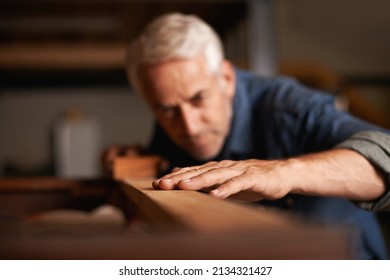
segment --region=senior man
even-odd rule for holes
[[[152,182],[155,188],[163,190],[179,189],[188,190],[211,189],[210,194],[221,199],[231,197],[284,209],[323,223],[349,225],[356,234],[354,257],[361,259],[380,259],[387,258],[386,248],[375,214],[361,209],[373,210],[384,209],[389,206],[389,131],[354,117],[335,108],[332,96],[304,86],[289,78],[265,78],[236,68],[224,58],[221,42],[213,29],[197,17],[190,15],[168,14],[155,19],[131,44],[127,64],[129,78],[136,91],[142,96],[152,110],[156,120],[154,135],[146,152],[159,155],[168,160],[172,172]],[[111,152],[105,161],[109,162],[115,154]]]

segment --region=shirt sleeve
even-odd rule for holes
[[[362,131],[380,131],[388,133],[385,129],[361,119],[346,112],[336,109],[334,103],[334,99],[331,95],[305,86],[291,79],[279,78],[274,80],[267,88],[267,92],[261,100],[261,106],[257,111],[261,117],[261,124],[262,132],[258,135],[264,135],[268,150],[275,152],[271,155],[281,158],[328,150],[348,139],[353,135]]]
[[[390,211],[390,135],[377,131],[362,131],[354,135],[336,146],[334,148],[344,148],[351,149],[361,154],[383,173],[386,183],[386,192],[380,197],[374,201],[362,202],[355,202],[358,206],[366,210],[373,211]]]

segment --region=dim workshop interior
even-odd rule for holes
[[[280,75],[290,76],[309,86],[333,94],[340,108],[368,121],[390,129],[390,40],[389,1],[348,0],[344,1],[288,0],[143,1],[121,0],[52,1],[48,0],[2,0],[0,7],[0,259],[351,259],[352,231],[346,227],[327,227],[277,210],[229,200],[218,200],[204,192],[175,190],[161,191],[152,188],[152,179],[158,177],[159,158],[144,156],[138,159],[118,158],[114,161],[112,178],[104,177],[100,160],[104,148],[114,145],[147,145],[153,129],[152,114],[127,81],[124,65],[128,43],[155,17],[172,11],[197,15],[211,25],[221,37],[227,58],[239,67],[267,76]],[[377,216],[390,249],[390,214],[378,212]]]

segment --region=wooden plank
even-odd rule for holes
[[[70,191],[73,193],[95,193],[100,195],[104,194],[105,190],[114,184],[112,180],[100,178],[92,179],[81,179],[77,180],[73,179],[68,179],[53,177],[8,177],[4,178],[0,178],[0,193],[23,192],[37,192]]]
[[[4,220],[0,221],[0,259],[345,259],[350,258],[350,234],[345,229],[314,226],[278,212],[262,208],[258,209],[224,200],[219,200],[200,192],[190,191],[164,191],[154,190],[151,186],[151,179],[128,179],[122,181],[119,188],[112,188],[120,196],[124,205],[135,205],[138,209],[154,227],[131,228],[130,223],[122,229],[114,233],[107,234],[92,230],[83,231],[83,234],[68,234],[56,231],[36,231],[34,227],[28,227],[24,221]],[[21,195],[46,195],[46,192],[37,192],[39,187],[25,188]],[[18,194],[18,192],[0,192],[0,198],[4,198],[3,205],[6,210],[10,207],[8,194]],[[75,180],[68,185],[83,185],[83,181]],[[60,186],[62,181],[53,180],[54,185]],[[28,180],[19,182],[28,187]],[[108,180],[106,188],[111,188]],[[38,181],[31,180],[33,185]],[[17,204],[16,199],[11,202]],[[56,199],[52,203],[59,203]]]
[[[76,237],[66,236],[30,236],[24,238],[20,236],[10,236],[0,238],[0,259],[75,259],[134,260],[138,259],[157,260],[178,260],[182,259],[195,260],[258,259],[282,259],[286,260],[295,259],[347,259],[351,257],[348,245],[348,236],[344,232],[332,229],[318,229],[309,231],[304,231],[297,229],[288,233],[281,231],[270,230],[254,231],[243,233],[207,234],[180,233],[176,232],[172,233],[139,234],[120,234],[104,236],[90,235]]]
[[[123,190],[127,195],[153,223],[165,227],[178,227],[187,229],[196,232],[214,233],[219,232],[245,231],[249,230],[271,228],[277,230],[287,230],[296,227],[301,227],[305,225],[302,222],[289,216],[265,208],[256,207],[256,208],[226,200],[220,200],[206,194],[195,191],[174,190],[168,191],[156,190],[152,188],[151,179],[139,179],[129,178],[123,180]]]
[[[113,162],[112,175],[115,180],[119,180],[130,177],[133,178],[152,178],[158,176],[158,172],[159,168],[163,161],[161,157],[152,155],[145,155],[141,156],[136,156],[128,157],[124,156],[115,158]]]
[[[79,208],[84,209],[96,206],[96,204],[106,200],[116,184],[114,181],[100,178],[96,179],[85,179],[81,180],[63,179],[52,177],[34,177],[28,178],[26,177],[0,178],[0,219],[21,219],[26,216],[36,213],[53,210],[54,209],[74,207],[78,205]]]

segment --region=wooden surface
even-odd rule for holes
[[[175,260],[184,259],[195,260],[203,259],[207,260],[244,259],[282,259],[286,260],[293,259],[350,259],[349,249],[346,245],[348,240],[344,234],[339,231],[330,229],[320,230],[319,229],[306,232],[298,229],[287,234],[285,232],[269,230],[248,232],[244,234],[230,233],[214,235],[206,234],[176,233],[157,232],[153,234],[137,234],[95,235],[83,237],[45,235],[47,236],[22,237],[10,236],[0,238],[0,259],[99,259],[128,260],[139,259],[156,260],[171,259]]]
[[[254,208],[247,205],[235,203],[225,200],[220,200],[212,197],[207,194],[195,191],[187,191],[179,190],[165,191],[152,189],[151,179],[124,179],[122,187],[125,193],[146,215],[155,225],[166,227],[178,227],[197,232],[216,232],[239,231],[269,227],[285,229],[296,225],[284,215],[262,208]],[[296,222],[299,225],[298,219]]]
[[[92,208],[105,201],[114,188],[115,182],[105,179],[92,179],[78,180],[62,179],[50,177],[36,177],[30,178],[22,177],[20,178],[0,178],[0,220],[21,219],[26,216],[55,209],[67,208],[66,209],[77,207],[84,210]]]
[[[9,178],[0,178],[0,193],[23,192],[23,191],[30,192],[39,192],[62,191],[68,191],[84,193],[86,192],[91,193],[102,193],[113,184],[112,180],[102,178],[90,179],[65,179],[53,177],[11,177]]]
[[[66,181],[46,178],[36,179],[0,180],[1,215],[0,220],[0,259],[346,259],[350,258],[350,233],[342,228],[321,227],[277,211],[261,208],[254,208],[244,205],[215,199],[206,194],[193,191],[163,191],[151,189],[151,179],[135,179],[127,178],[116,184],[111,181],[80,181],[74,180]],[[109,229],[106,225],[113,224],[108,220],[103,218],[104,226],[97,221],[94,208],[103,203],[115,206],[122,210],[127,219],[122,226],[119,222]],[[94,189],[94,187],[105,187],[104,196],[96,200],[96,193],[83,192],[81,197],[72,190],[79,188]],[[62,224],[56,219],[69,212],[74,218]],[[3,213],[14,214],[18,210],[19,215],[12,217],[5,217]],[[43,184],[40,189],[39,183],[51,181],[53,185]],[[87,208],[88,199],[92,199],[93,203]],[[46,222],[54,218],[54,225]],[[39,209],[49,211],[39,214]],[[80,226],[76,221],[85,221]],[[88,216],[94,219],[87,222]],[[65,212],[59,208],[68,208]],[[85,214],[76,211],[86,211]]]
[[[133,178],[143,178],[154,177],[158,176],[159,167],[162,163],[162,158],[158,156],[150,155],[151,156],[143,155],[144,156],[122,157],[118,157],[114,159],[113,166],[113,173],[112,175],[115,180],[119,180],[130,177]]]

